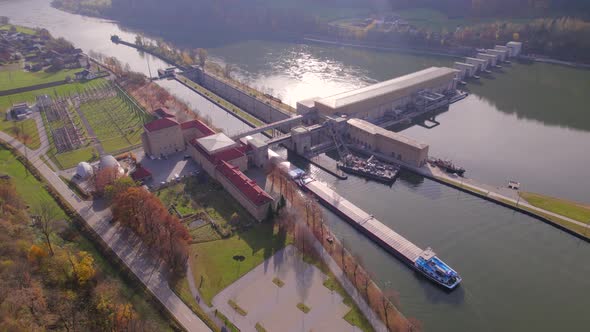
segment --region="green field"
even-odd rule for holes
[[[0,111],[6,111],[14,104],[23,102],[34,103],[37,96],[46,94],[52,96],[63,96],[78,92],[101,81],[103,79],[96,79],[88,82],[67,84],[55,87],[47,88],[4,96],[0,96]]]
[[[112,152],[130,147],[141,143],[141,137],[143,122],[151,120],[150,116],[138,111],[136,107],[131,105],[130,100],[121,94],[114,97],[103,100],[85,103],[80,108],[102,144],[106,152]],[[54,98],[58,96],[66,96],[82,92],[87,89],[103,87],[107,84],[105,79],[96,79],[88,82],[67,84],[59,86],[0,97],[0,110],[8,110],[13,104],[23,102],[34,103],[37,95],[47,94]],[[79,161],[91,161],[97,157],[97,152],[92,145],[88,145],[76,150],[58,154],[50,137],[51,147],[48,153],[49,157],[62,169],[74,167]],[[88,135],[83,123],[75,110],[71,109],[70,113],[76,125],[84,131],[85,135]],[[0,124],[0,129],[9,129],[13,125],[2,120]],[[44,121],[48,135],[51,136],[51,129],[44,116]],[[30,145],[34,147],[40,144],[33,140]],[[52,123],[53,127],[58,127],[60,122]]]
[[[26,120],[17,122],[13,121],[7,121],[5,115],[2,113],[0,123],[0,130],[16,138],[20,141],[24,143],[28,148],[35,150],[39,148],[41,144],[39,135],[36,123],[34,119],[26,119]]]
[[[528,192],[519,192],[519,195],[533,206],[576,220],[583,223],[590,224],[590,206],[563,199],[556,198],[539,194]]]
[[[26,27],[15,25],[17,32],[33,35],[37,32],[33,29]],[[8,30],[14,25],[8,24],[6,25],[4,25],[0,26],[0,30]]]
[[[132,104],[127,97],[119,94],[118,96],[90,102],[82,104],[80,108],[106,152],[112,152],[122,150],[141,143],[141,138],[143,123],[151,121],[151,116],[143,112]]]
[[[52,134],[52,130],[60,127],[64,124],[60,121],[48,122],[45,114],[42,114],[43,120],[50,145],[47,155],[56,165],[62,169],[70,168],[76,166],[81,161],[92,161],[98,158],[98,154],[94,147],[88,144],[78,149],[62,153],[58,153],[53,140]],[[84,136],[88,135],[82,122],[76,111],[72,107],[69,111],[75,125],[82,130]],[[68,90],[63,93],[58,93],[59,96],[67,95],[75,91]],[[93,85],[86,85],[87,88]]]
[[[441,32],[445,30],[452,33],[459,26],[472,26],[482,24],[495,22],[518,23],[525,23],[531,20],[530,18],[523,18],[519,19],[515,18],[450,18],[445,14],[435,9],[423,8],[413,8],[409,9],[396,11],[395,13],[408,22],[408,23],[417,27],[436,32]]]
[[[10,66],[11,70],[4,70],[0,66],[0,91],[5,90],[9,90],[24,87],[41,84],[60,81],[64,81],[66,77],[74,78],[74,74],[82,70],[83,69],[65,69],[49,73],[43,71],[35,72],[28,72],[23,70],[19,64],[21,68],[13,69],[14,66]]]
[[[203,183],[199,183],[197,178],[191,177],[184,182],[170,186],[156,193],[165,205],[175,204],[178,211],[183,214],[206,212],[209,217],[224,228],[230,228],[229,223],[233,214],[237,213],[240,224],[248,224],[254,222],[253,218],[249,214],[232,196],[219,185],[212,180],[208,178]],[[205,228],[201,231],[208,231]]]
[[[203,300],[210,306],[213,297],[226,287],[286,246],[290,240],[286,236],[281,236],[273,225],[269,223],[262,223],[244,232],[239,233],[227,239],[223,240],[201,243],[191,245],[191,253],[190,257],[194,280],[202,295]],[[241,255],[246,258],[241,263],[233,259],[234,255]]]
[[[17,191],[26,201],[33,211],[39,206],[42,201],[49,201],[57,205],[47,191],[43,187],[43,186],[34,176],[27,172],[25,168],[16,158],[11,152],[3,147],[0,147],[0,173],[7,174],[11,177],[15,184]],[[65,215],[61,209],[60,217],[65,217]]]

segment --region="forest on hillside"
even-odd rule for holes
[[[524,53],[543,55],[571,61],[590,63],[590,1],[578,0],[348,0],[273,0],[171,0],[164,3],[158,0],[54,0],[54,4],[60,8],[84,14],[108,17],[137,28],[159,32],[161,36],[176,36],[180,39],[186,39],[192,34],[206,35],[212,39],[228,37],[237,38],[279,38],[312,35],[330,39],[375,43],[385,46],[437,49],[458,52],[466,47],[490,47],[515,39],[524,43]],[[364,26],[336,26],[331,22],[347,16],[376,19],[384,13],[394,13],[418,7],[437,12],[448,18],[449,27],[439,31],[412,24],[394,25],[386,29],[380,29],[375,23],[369,23]],[[456,25],[452,22],[470,22]],[[510,20],[523,17],[527,20]],[[464,19],[454,21],[454,17]]]

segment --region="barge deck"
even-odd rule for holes
[[[461,279],[455,271],[442,262],[430,248],[422,249],[379,221],[374,216],[369,214],[341,196],[326,185],[326,184],[312,180],[301,185],[313,194],[330,209],[342,217],[353,226],[377,243],[383,248],[392,254],[398,257],[412,268],[417,270],[436,283],[448,289],[453,289],[460,283]],[[421,266],[421,262],[441,262],[442,266],[452,272],[450,275],[437,275],[424,270]],[[444,278],[452,277],[451,283]]]

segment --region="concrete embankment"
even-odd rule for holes
[[[561,215],[535,207],[521,200],[515,199],[489,189],[491,186],[478,185],[474,183],[469,183],[474,181],[470,179],[460,180],[452,178],[444,172],[429,165],[419,168],[409,165],[378,153],[372,152],[376,157],[384,161],[400,164],[404,169],[425,177],[442,184],[513,210],[540,220],[589,243],[590,239],[586,234],[590,235],[590,224],[584,224]],[[563,222],[579,226],[588,231],[581,234],[551,219],[551,217],[563,220]],[[367,152],[354,146],[349,146],[350,149],[362,153]]]

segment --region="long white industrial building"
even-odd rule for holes
[[[416,101],[417,93],[424,90],[440,93],[456,90],[456,82],[455,77],[458,71],[452,68],[440,67],[432,67],[376,84],[324,98],[316,98],[298,103],[298,113],[302,114],[315,109],[322,115],[344,115],[367,119],[376,119],[382,117],[386,112],[401,108]]]

